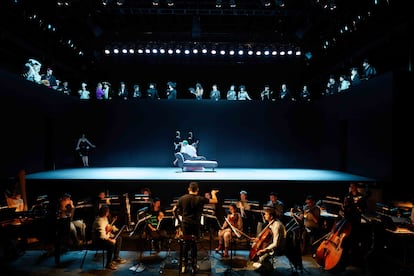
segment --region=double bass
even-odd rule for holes
[[[331,231],[321,243],[318,248],[315,255],[315,259],[318,264],[326,270],[331,270],[336,267],[340,260],[342,255],[343,249],[342,245],[343,241],[350,233],[352,229],[352,225],[350,223],[346,218],[341,218],[333,227]]]

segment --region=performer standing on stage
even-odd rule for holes
[[[89,167],[89,157],[90,147],[94,148],[97,147],[93,144],[87,139],[85,134],[82,134],[82,135],[78,140],[76,147],[76,152],[77,150],[82,160],[83,166],[85,167]]]

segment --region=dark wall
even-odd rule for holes
[[[94,167],[115,166],[171,166],[173,159],[173,141],[175,130],[181,130],[184,136],[190,129],[200,140],[200,154],[218,161],[220,167],[251,167],[336,169],[379,179],[390,179],[392,175],[392,104],[392,74],[386,74],[378,77],[345,94],[328,97],[309,103],[293,102],[289,103],[273,102],[267,103],[258,101],[232,102],[224,100],[219,102],[187,100],[134,101],[82,102],[76,98],[62,95],[45,87],[28,82],[16,76],[3,72],[0,76],[3,89],[1,96],[6,153],[2,157],[5,165],[2,169],[2,176],[13,176],[21,167],[30,172],[80,166],[74,150],[78,139],[83,132],[98,147],[91,152],[90,163]]]

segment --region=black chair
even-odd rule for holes
[[[80,267],[82,269],[87,255],[88,251],[95,251],[94,260],[98,260],[99,255],[102,255],[102,268],[105,268],[106,250],[103,244],[98,244],[97,242],[93,241],[92,242],[92,243],[85,245],[84,249],[85,251],[85,253],[82,259]]]

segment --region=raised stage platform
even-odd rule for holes
[[[294,169],[250,168],[219,168],[215,171],[195,172],[182,172],[181,168],[169,167],[100,167],[90,168],[74,168],[40,172],[26,175],[28,200],[33,200],[39,195],[45,194],[57,198],[66,192],[71,193],[75,199],[94,198],[99,191],[104,191],[108,194],[112,195],[128,193],[130,195],[139,194],[142,188],[150,188],[153,196],[161,197],[163,204],[167,204],[176,198],[187,192],[188,182],[193,181],[199,181],[201,194],[214,188],[219,190],[219,200],[238,198],[240,190],[247,190],[249,200],[261,203],[268,201],[270,192],[277,192],[280,199],[284,201],[287,207],[303,203],[306,196],[312,194],[318,198],[323,198],[327,195],[342,197],[348,190],[349,182],[375,183],[375,179],[332,170]]]
[[[283,169],[261,168],[217,168],[213,173],[210,169],[203,172],[182,172],[181,168],[149,167],[117,167],[95,168],[88,167],[86,168],[80,168],[56,170],[35,173],[26,175],[26,180],[66,180],[70,179],[75,180],[134,180],[185,181],[191,180],[202,181],[224,181],[228,180],[235,181],[311,181],[346,181],[369,182],[374,181],[374,179],[338,171],[328,170],[302,169]]]

